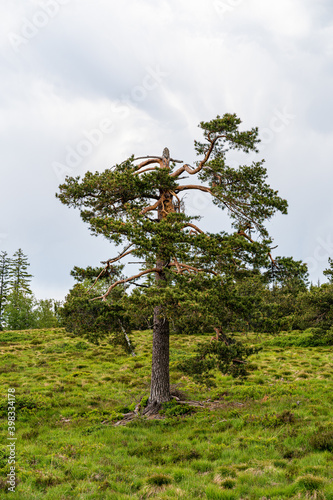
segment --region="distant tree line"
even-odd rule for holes
[[[54,327],[58,325],[57,312],[59,303],[51,299],[46,299],[36,300],[30,287],[30,283],[33,276],[28,272],[29,264],[28,259],[21,249],[18,249],[11,258],[6,251],[0,251],[0,330],[20,330],[25,329]]]
[[[211,307],[219,316],[220,336],[234,332],[251,332],[277,334],[281,332],[302,331],[313,328],[324,338],[326,343],[333,344],[333,259],[329,259],[329,267],[323,273],[328,279],[328,283],[318,284],[309,283],[307,265],[290,257],[277,257],[269,269],[254,269],[238,275],[233,280],[225,281],[222,286],[218,286],[214,279],[208,280],[193,280],[192,293],[188,293],[186,303],[170,303],[169,314],[172,333],[209,333],[219,335],[211,326],[210,319]],[[134,329],[151,327],[153,318],[149,304],[149,291],[138,287],[132,292],[129,306],[130,318]],[[208,292],[210,296],[210,302],[204,299]]]
[[[171,333],[176,334],[210,334],[217,336],[238,332],[277,333],[314,328],[323,335],[333,328],[333,259],[329,259],[329,267],[323,272],[329,282],[315,285],[309,283],[307,265],[290,257],[276,257],[274,266],[266,269],[255,268],[239,274],[234,280],[225,281],[221,287],[212,279],[208,280],[203,278],[193,279],[186,302],[171,300],[167,307]],[[121,279],[123,266],[113,267],[111,275],[106,274],[95,287],[91,288],[102,268],[75,268],[71,273],[76,282],[63,304],[52,299],[36,300],[30,287],[32,276],[28,271],[30,265],[27,257],[20,248],[10,258],[5,250],[0,252],[0,330],[16,330],[62,326],[79,335],[85,335],[94,343],[109,333],[114,343],[120,344],[130,352],[134,343],[128,344],[124,331],[152,329],[154,302],[151,296],[149,278],[145,285],[132,289],[125,285],[115,289],[106,302],[92,300],[106,290],[114,278]],[[219,316],[220,332],[211,328],[211,308]],[[208,292],[210,299],[209,304],[205,298]]]

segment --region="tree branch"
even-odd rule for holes
[[[109,266],[110,265],[106,265],[101,272],[97,277],[93,284],[89,287],[88,292],[93,288],[99,279],[106,271]]]
[[[135,173],[142,168],[148,165],[152,164],[157,163],[161,166],[162,166],[163,162],[161,157],[141,157],[144,158],[151,158],[143,162],[136,166],[135,171]],[[137,160],[142,158],[137,158],[133,160]]]
[[[175,192],[176,190],[178,191],[189,190],[194,189],[202,191],[207,192],[214,196],[210,188],[209,188],[205,186],[197,185],[186,185],[182,186],[180,185],[175,188]]]
[[[150,206],[145,208],[142,211],[141,209],[140,215],[143,215],[148,212],[156,209],[161,202],[161,201],[160,197],[157,201],[157,202]]]
[[[209,133],[208,138],[209,142],[211,143],[208,149],[204,158],[203,159],[196,168],[191,167],[191,166],[186,164],[181,167],[173,173],[172,172],[171,177],[177,177],[182,173],[185,171],[192,175],[193,175],[199,172],[204,166],[209,159],[210,156],[218,139],[225,137],[227,137],[225,135],[221,135],[217,136],[213,139],[210,138],[210,134]]]
[[[239,233],[238,234],[244,237],[250,241],[250,242],[254,243],[254,240],[242,230],[237,232]],[[271,261],[274,266],[277,267],[277,265],[270,252],[267,253],[269,254],[267,254]]]
[[[139,175],[145,172],[150,171],[156,170],[157,167],[147,167],[149,168],[144,168],[146,169],[140,171],[136,171],[132,174],[135,175]]]
[[[170,190],[170,193],[177,198],[179,205],[181,201],[175,192]]]
[[[165,157],[159,156],[146,156],[144,157],[138,157],[133,159],[133,161],[136,161],[141,159],[145,159],[146,160],[140,163],[140,164],[136,166],[134,174],[139,173],[143,173],[137,171],[144,167],[154,163],[158,163],[162,168],[164,165]],[[171,159],[170,157],[169,162],[179,163],[183,163],[183,161],[179,160]]]
[[[228,210],[229,210],[235,214],[236,216],[240,214],[249,222],[250,221],[257,229],[258,227],[258,223],[245,214],[240,208],[240,207],[233,203],[229,200],[227,202],[224,198],[222,201],[223,201]]]
[[[107,296],[109,295],[113,288],[114,288],[120,284],[123,284],[134,280],[135,279],[139,278],[144,275],[154,272],[160,273],[162,269],[155,268],[151,268],[153,269],[145,270],[129,278],[119,280],[111,285],[105,294],[102,295],[98,297],[93,298],[92,301],[99,299],[103,299],[105,301]]]
[[[121,259],[125,256],[133,252],[135,249],[128,251],[127,250],[133,245],[131,244],[126,247],[125,248],[117,257],[113,259],[109,259],[108,261],[104,261],[100,262],[103,264],[107,264],[105,266],[89,289],[88,288],[88,292],[93,288],[101,276],[105,273],[112,263],[113,263]]]
[[[176,258],[174,259],[174,263],[171,263],[171,265],[175,265],[177,268],[178,273],[182,274],[181,273],[181,269],[178,262]]]
[[[208,272],[213,274],[218,277],[218,273],[210,269],[202,269],[192,266],[182,263],[177,263],[179,262],[175,260],[175,261],[170,263],[169,266],[173,266],[177,267],[178,274],[182,274],[184,271],[188,271],[188,272],[192,271],[199,272]]]
[[[203,231],[195,225],[191,223],[187,223],[183,228],[187,227],[191,227],[197,231],[198,232],[202,234],[205,234],[204,231]]]
[[[148,156],[134,158],[133,161],[137,161],[137,160],[149,158],[154,159],[163,160],[163,157],[161,156],[150,156],[146,155]],[[172,162],[179,163],[183,163],[183,161],[182,160],[178,160],[170,158],[171,163]]]
[[[103,261],[100,263],[109,265],[119,260],[130,253],[131,253],[136,249],[133,249],[129,251],[127,250],[134,244],[131,244],[126,247],[125,248],[116,258],[110,259],[106,261]]]

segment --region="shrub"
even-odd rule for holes
[[[167,417],[179,416],[183,415],[188,414],[194,411],[194,409],[187,404],[182,404],[178,403],[174,398],[170,401],[162,404],[162,408],[161,413]]]
[[[195,349],[195,355],[188,358],[179,363],[177,367],[186,374],[192,376],[195,381],[212,387],[216,386],[213,373],[213,369],[217,369],[223,374],[229,374],[235,378],[246,378],[249,372],[248,365],[248,357],[257,353],[263,348],[255,346],[247,346],[230,335],[222,340],[214,340],[210,342],[201,342]]]
[[[134,411],[136,406],[136,404],[135,402],[129,405],[121,406],[116,408],[116,412],[117,411],[122,414],[126,414]]]

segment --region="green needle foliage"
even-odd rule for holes
[[[124,330],[129,330],[129,321],[122,303],[122,299],[124,295],[124,287],[120,286],[114,289],[105,301],[95,300],[100,293],[104,293],[108,288],[110,277],[109,273],[105,273],[103,268],[95,268],[89,267],[84,269],[76,267],[70,272],[77,282],[66,298],[64,305],[59,310],[61,321],[66,330],[75,334],[86,337],[91,343],[99,344],[101,339],[109,335],[109,342],[115,345],[120,345],[129,353],[133,352],[133,343],[129,342],[124,334]],[[122,265],[117,267],[113,267],[112,274],[113,279],[121,276]],[[97,288],[92,288],[97,276],[100,276]]]
[[[193,377],[193,379],[208,386],[215,386],[214,379],[212,375],[212,371],[217,368],[222,374],[230,374],[234,377],[246,377],[248,374],[248,367],[246,361],[248,357],[259,352],[262,348],[258,347],[246,346],[241,342],[229,336],[224,336],[224,342],[215,339],[209,343],[205,342],[200,343],[196,348],[195,355],[187,360],[180,363],[178,367],[183,371]]]
[[[333,284],[333,259],[331,258],[328,259],[329,264],[329,268],[323,271],[323,273],[328,279],[330,284]]]
[[[32,310],[34,305],[34,298],[30,286],[32,275],[28,273],[28,268],[30,265],[26,256],[21,249],[18,249],[9,261],[8,270],[8,286],[9,292],[6,298],[6,303],[3,314],[3,318],[5,323],[5,327],[10,329],[17,330],[25,328],[31,328],[35,326],[35,318]]]
[[[0,330],[4,329],[3,328],[4,320],[3,316],[4,310],[6,304],[10,289],[9,275],[10,259],[6,251],[1,251],[0,256]]]
[[[30,286],[32,275],[27,272],[28,267],[30,266],[28,259],[21,249],[19,249],[14,253],[9,269],[9,281],[11,289],[11,293],[15,295],[25,294],[32,295],[32,292]]]
[[[152,376],[150,402],[161,403],[170,399],[169,376],[169,323],[173,318],[175,305],[186,303],[191,295],[196,294],[195,303],[199,306],[205,298],[205,310],[200,313],[207,316],[211,328],[223,329],[223,315],[216,313],[219,307],[218,300],[223,294],[225,301],[222,306],[233,311],[250,308],[237,292],[230,295],[219,291],[226,283],[235,282],[240,276],[267,265],[271,242],[265,223],[277,212],[287,213],[287,203],[269,186],[263,160],[236,168],[228,165],[230,149],[245,153],[256,152],[259,141],[257,127],[247,131],[239,131],[241,120],[234,114],[226,114],[207,122],[201,122],[200,127],[203,133],[203,142],[195,141],[195,150],[200,159],[192,166],[171,158],[169,151],[166,147],[162,156],[132,157],[122,163],[102,172],[87,172],[83,179],[68,177],[57,195],[62,203],[80,210],[82,220],[88,224],[93,235],[102,235],[117,245],[125,245],[125,249],[117,257],[106,262],[105,271],[109,270],[115,262],[129,254],[145,262],[136,275],[116,280],[100,297],[106,299],[116,286],[127,284],[146,277],[149,288],[147,293],[140,296],[153,310],[153,347]],[[228,212],[233,228],[231,234],[224,231],[213,233],[205,232],[197,226],[199,217],[187,215],[183,195],[194,190],[199,190],[210,196],[217,207]],[[186,174],[194,178],[193,182],[183,183]],[[218,280],[218,293],[213,292]],[[154,284],[149,276],[155,276]]]

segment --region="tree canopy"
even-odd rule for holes
[[[58,197],[62,203],[80,210],[82,220],[88,224],[93,235],[102,235],[117,245],[124,245],[119,255],[106,261],[103,273],[109,271],[116,263],[129,254],[143,262],[139,271],[131,276],[117,279],[98,297],[105,300],[115,287],[153,275],[156,282],[151,284],[149,291],[154,310],[152,378],[150,401],[159,403],[170,399],[168,363],[169,365],[169,303],[185,301],[194,279],[200,276],[207,280],[211,277],[221,284],[229,280],[234,280],[254,269],[267,265],[268,261],[274,262],[271,252],[272,241],[265,225],[276,212],[287,213],[287,203],[267,182],[267,172],[264,166],[264,160],[253,162],[249,165],[229,166],[229,151],[234,150],[244,153],[257,152],[259,140],[257,127],[246,131],[239,130],[242,121],[234,114],[228,114],[200,124],[203,135],[203,142],[195,141],[194,146],[198,159],[193,166],[171,157],[167,147],[161,156],[131,157],[124,162],[102,172],[88,173],[83,177],[67,177],[65,182],[59,187]],[[196,189],[210,196],[216,206],[227,211],[232,223],[232,231],[206,232],[199,226],[200,217],[187,215],[184,194]],[[216,302],[212,295],[206,294],[207,304],[211,304],[210,311],[216,310]],[[212,327],[221,328],[217,315],[212,314]],[[194,181],[186,181],[193,176]]]

